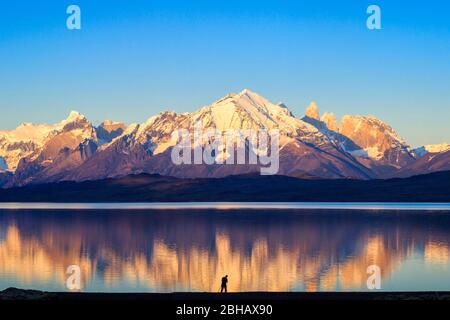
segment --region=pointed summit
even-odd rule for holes
[[[267,99],[260,95],[248,89],[244,89],[239,93],[231,93],[222,98],[211,105],[213,107],[221,107],[225,106],[232,107],[237,106],[242,107],[246,109],[251,106],[262,106],[272,104]]]
[[[246,88],[244,89],[238,94],[243,95],[250,95],[257,94],[255,93],[249,89]]]
[[[307,108],[306,111],[305,115],[310,118],[317,120],[320,120],[320,117],[318,108],[315,102],[313,101],[311,101],[311,102]]]
[[[83,115],[77,111],[71,111],[67,119],[65,120],[70,120],[85,119],[85,116]]]
[[[296,119],[289,110],[284,106],[280,106],[273,103],[266,98],[248,89],[245,89],[238,93],[232,93],[215,102],[211,106],[206,106],[192,114],[193,119],[197,122],[200,118],[205,125],[214,127],[220,131],[225,131],[229,129],[252,129],[256,130],[267,129],[265,130],[278,129],[293,134],[300,130],[308,130],[305,123],[299,119]]]
[[[328,129],[334,131],[338,131],[338,128],[336,116],[333,114],[335,113],[325,112],[321,117],[320,121],[321,120],[326,125]]]
[[[86,117],[77,111],[71,111],[69,115],[66,119],[61,122],[61,124],[65,124],[82,121],[86,121],[87,119]]]
[[[260,95],[251,90],[246,88],[247,89],[242,90],[238,95],[240,96],[244,96],[245,95],[251,97],[261,97]]]
[[[248,89],[245,89],[242,91],[236,96],[237,100],[247,100],[255,104],[262,105],[270,104],[270,102],[264,97]]]

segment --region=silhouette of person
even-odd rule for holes
[[[221,279],[221,291],[219,292],[223,293],[223,292],[227,293],[227,287],[228,279],[228,275],[227,275]]]

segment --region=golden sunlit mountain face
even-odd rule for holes
[[[225,274],[229,274],[229,291],[309,291],[366,290],[367,266],[378,265],[382,271],[382,280],[388,280],[414,252],[419,252],[426,264],[448,264],[450,248],[450,234],[444,230],[433,232],[432,236],[418,224],[405,226],[396,220],[378,229],[376,223],[362,219],[324,219],[309,217],[275,216],[250,218],[246,216],[237,219],[230,215],[177,215],[163,214],[147,215],[94,214],[62,217],[55,214],[43,214],[38,218],[26,214],[0,215],[0,275],[6,275],[26,288],[35,284],[52,283],[63,290],[66,277],[66,270],[69,265],[80,265],[83,289],[89,289],[99,281],[105,289],[113,289],[126,284],[128,288],[163,292],[178,291],[198,291],[215,292],[220,289],[220,280]]]

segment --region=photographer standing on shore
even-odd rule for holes
[[[221,291],[219,292],[223,293],[223,292],[227,293],[227,287],[228,279],[228,275],[226,275],[226,276],[222,278],[221,283]]]

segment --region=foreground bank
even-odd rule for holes
[[[61,300],[65,301],[88,300],[139,300],[144,301],[161,300],[190,301],[194,300],[201,301],[222,300],[235,301],[264,301],[321,300],[336,300],[340,301],[351,300],[360,300],[364,301],[373,300],[437,300],[450,301],[450,292],[349,292],[345,293],[327,292],[317,292],[313,293],[303,292],[250,292],[219,294],[217,293],[94,293],[46,292],[34,290],[26,290],[14,288],[9,288],[0,292],[0,300]]]
[[[67,182],[39,185],[32,185],[22,188],[0,189],[0,202],[57,202],[61,203],[118,202],[442,202],[450,202],[450,171],[447,171],[401,179],[377,180],[359,180],[339,179],[335,180],[309,179],[302,179],[284,176],[261,176],[257,174],[219,178],[197,179],[181,179],[170,177],[144,174],[127,176],[117,179],[111,179],[81,182]]]

